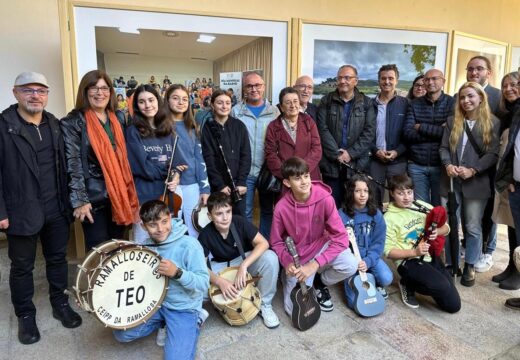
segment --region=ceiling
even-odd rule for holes
[[[216,38],[211,44],[196,42],[200,33],[188,32],[174,32],[177,36],[173,37],[165,36],[165,31],[157,30],[139,29],[140,34],[135,34],[120,32],[116,27],[96,27],[96,46],[98,50],[106,54],[124,53],[145,56],[155,56],[177,58],[195,58],[213,61],[245,45],[259,37],[232,35],[226,35],[206,33],[201,33],[216,36]]]

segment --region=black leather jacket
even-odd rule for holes
[[[86,126],[86,120],[83,113],[77,110],[73,110],[64,118],[60,122],[65,144],[65,151],[67,163],[68,183],[71,204],[74,209],[84,205],[90,203],[95,207],[108,201],[108,195],[102,170],[88,137]],[[123,127],[123,133],[125,129],[124,114],[120,111],[116,111],[117,117]]]

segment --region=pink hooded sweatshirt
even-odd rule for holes
[[[288,235],[293,238],[302,266],[314,258],[321,267],[329,263],[338,255],[348,247],[349,243],[347,235],[331,194],[331,189],[320,181],[312,181],[311,194],[308,200],[304,203],[297,203],[291,191],[287,191],[278,202],[274,210],[270,239],[271,248],[275,251],[283,267],[287,267],[293,260],[286,247],[284,240]],[[321,254],[317,255],[328,241],[330,245]]]

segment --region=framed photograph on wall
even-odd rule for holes
[[[378,69],[385,64],[396,64],[400,73],[398,88],[403,94],[409,90],[415,77],[431,68],[438,68],[445,72],[449,39],[449,32],[349,26],[341,25],[318,24],[302,21],[300,28],[299,74],[313,77],[315,84],[313,101],[318,102],[323,95],[335,89],[337,70],[341,65],[350,64],[356,67],[359,77],[358,88],[368,96],[375,96],[378,90]]]
[[[511,53],[510,72],[516,71],[520,71],[520,46],[512,46],[511,49]]]
[[[454,31],[453,36],[452,45],[449,88],[448,93],[454,94],[466,80],[466,67],[469,60],[474,56],[480,55],[485,56],[491,61],[492,72],[489,84],[495,87],[500,88],[501,79],[506,72],[506,67],[508,48],[507,43],[465,33]]]

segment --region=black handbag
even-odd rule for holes
[[[261,169],[257,179],[257,187],[260,192],[267,192],[280,193],[282,188],[282,182],[271,173],[267,166],[265,162],[261,168]]]

